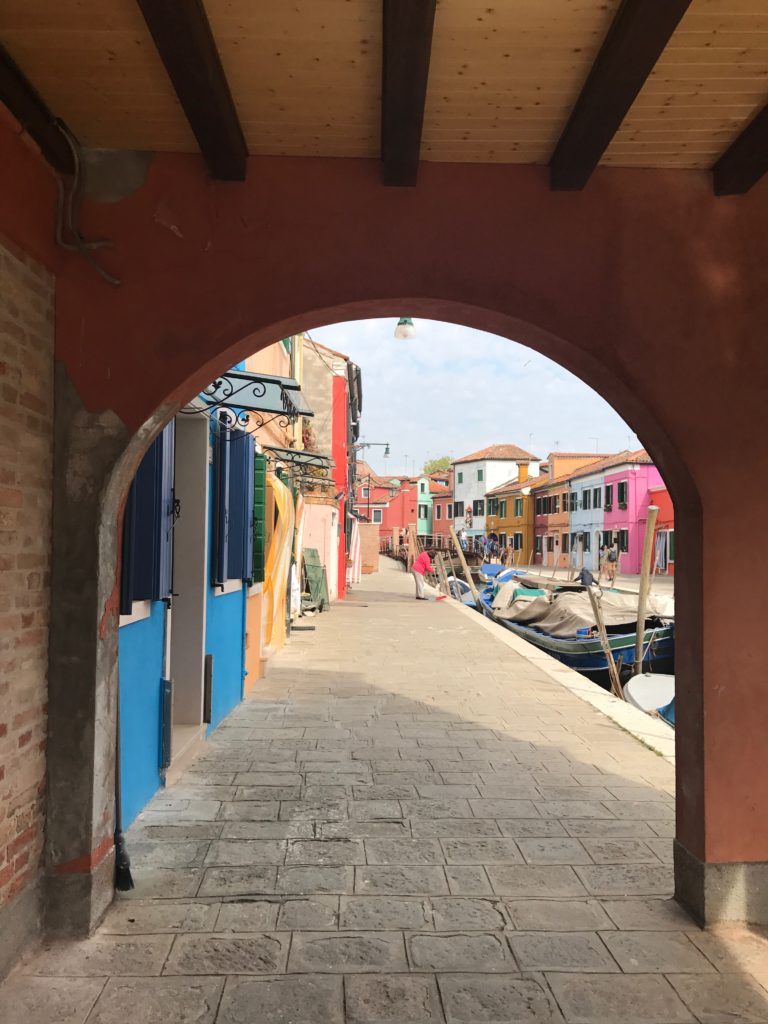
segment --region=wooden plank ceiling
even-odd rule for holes
[[[620,0],[438,0],[421,145],[421,160],[548,163],[616,13]],[[202,0],[250,154],[376,158],[380,151],[382,40],[382,0]],[[85,145],[194,152],[196,143],[136,0],[1,0],[0,42],[55,114],[63,119]],[[613,166],[711,167],[768,100],[768,0],[693,0],[601,160]]]

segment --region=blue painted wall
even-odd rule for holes
[[[120,627],[118,660],[120,685],[121,774],[122,813],[123,827],[127,828],[161,785],[160,767],[162,691],[162,680],[165,639],[165,603],[153,601],[150,618]]]
[[[231,594],[222,594],[219,589],[211,586],[211,557],[214,515],[213,504],[214,500],[213,471],[211,467],[209,486],[210,501],[209,508],[209,522],[210,526],[207,565],[208,588],[207,595],[205,653],[213,655],[212,720],[208,728],[208,732],[215,728],[222,720],[243,698],[245,657],[245,587]]]

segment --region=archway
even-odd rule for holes
[[[538,327],[489,311],[454,302],[413,297],[337,306],[319,312],[296,315],[274,327],[262,328],[229,346],[220,338],[221,351],[214,359],[220,372],[287,332],[366,315],[396,316],[404,308],[418,317],[429,314],[470,327],[478,327],[522,343],[559,362],[604,396],[624,415],[662,469],[677,506],[681,551],[686,552],[686,573],[678,578],[678,642],[683,653],[677,677],[683,711],[678,726],[679,771],[687,783],[681,787],[678,838],[700,826],[696,802],[690,803],[690,779],[697,767],[687,756],[688,736],[695,726],[702,700],[700,684],[703,660],[700,602],[692,599],[702,591],[700,574],[701,516],[698,491],[681,454],[660,429],[654,413],[598,360]],[[99,629],[83,664],[96,684],[91,690],[92,763],[77,766],[86,776],[79,785],[53,788],[49,850],[56,844],[58,823],[64,823],[71,837],[75,795],[90,785],[93,796],[92,813],[86,823],[91,833],[80,835],[95,853],[81,871],[72,872],[84,913],[74,927],[87,930],[98,918],[111,896],[111,821],[113,788],[115,691],[117,680],[117,556],[121,509],[130,480],[145,450],[164,424],[215,375],[210,360],[181,385],[134,434],[114,429],[97,465],[91,464],[93,493],[98,499],[92,510],[97,522],[97,544],[80,567],[84,573],[93,568]],[[52,903],[52,928],[61,931],[72,929],[71,895],[62,893],[62,899]],[[94,420],[81,408],[69,420],[76,436],[86,439]],[[80,499],[75,507],[67,497],[64,505],[81,520],[84,512]],[[93,617],[86,622],[70,620],[70,630],[92,629]],[[66,588],[66,580],[57,579],[57,593]],[[61,757],[62,751],[53,745],[51,758]],[[102,416],[95,421],[102,430],[104,425]],[[70,773],[75,767],[69,750]],[[54,722],[57,711],[54,703],[51,713]]]

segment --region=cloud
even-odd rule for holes
[[[362,369],[364,402],[361,439],[391,444],[392,458],[383,460],[383,449],[372,448],[365,457],[378,472],[409,472],[420,467],[426,459],[446,454],[457,457],[493,443],[515,443],[544,458],[553,449],[609,452],[639,446],[639,441],[613,408],[573,374],[536,352],[509,340],[458,325],[428,320],[416,321],[417,337],[409,341],[395,340],[393,319],[373,319],[342,323],[312,330],[313,339],[349,355]]]

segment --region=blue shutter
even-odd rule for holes
[[[131,482],[126,502],[123,520],[123,529],[121,553],[120,608],[120,615],[130,615],[132,611],[134,581],[135,520],[135,481]]]
[[[175,421],[171,420],[159,438],[161,450],[159,480],[159,516],[160,524],[158,558],[156,578],[157,587],[155,598],[162,600],[170,598],[172,591],[174,500],[175,438]]]
[[[123,575],[121,583],[121,608],[128,612],[133,601],[166,599],[171,595],[172,561],[174,457],[175,427],[173,420],[151,445],[140,464],[130,490],[126,505],[123,540]]]
[[[211,579],[213,585],[223,585],[228,579],[229,513],[230,439],[230,429],[220,418],[214,421],[215,438],[214,443],[214,484],[213,533]]]
[[[230,451],[229,504],[229,539],[227,561],[229,579],[250,579],[252,574],[253,554],[254,463],[254,442],[252,437],[244,431],[236,430],[231,433]]]

